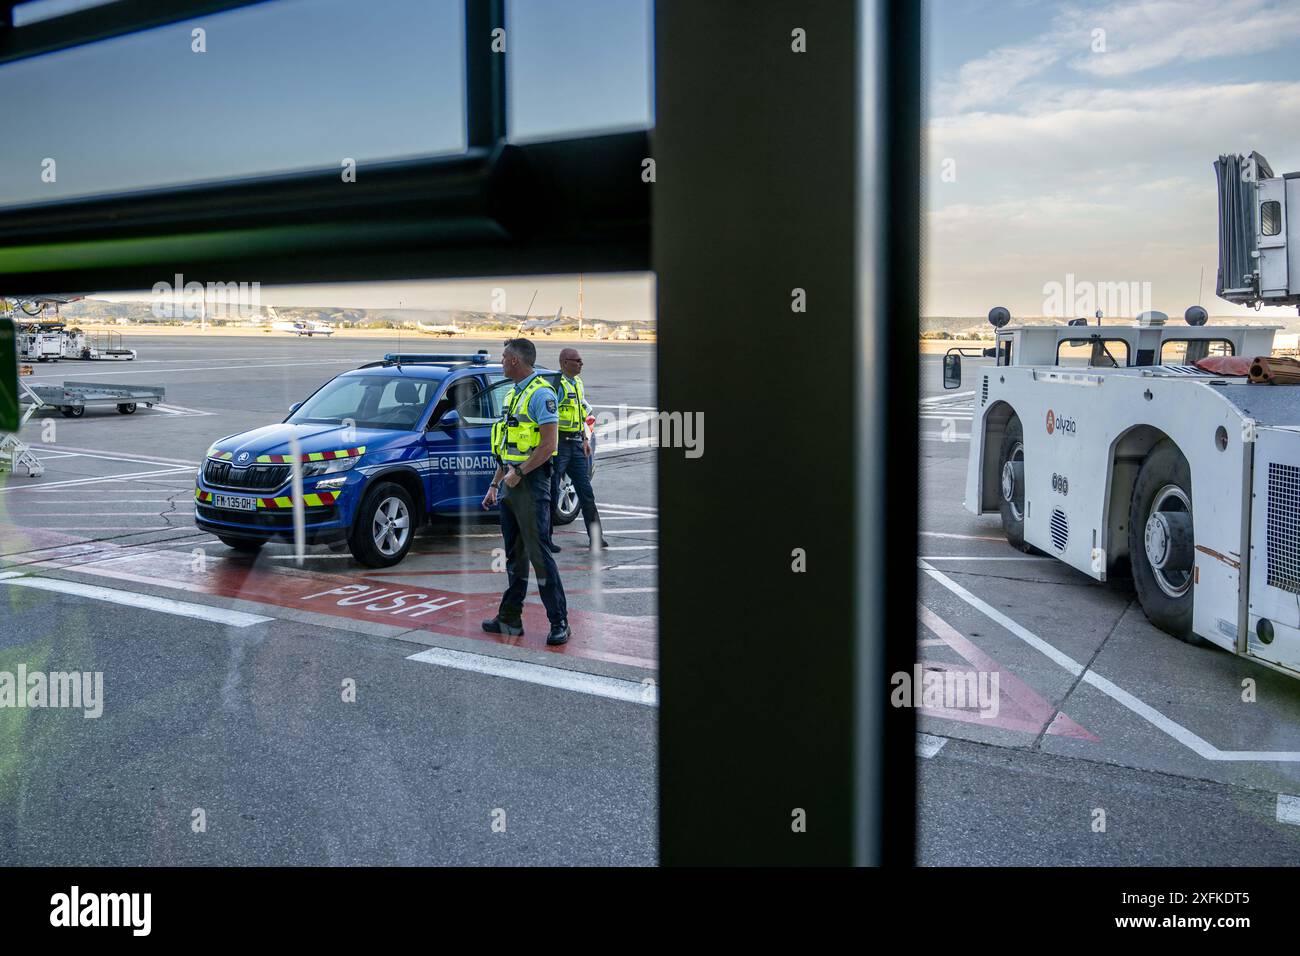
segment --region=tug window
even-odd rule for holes
[[[1171,339],[1161,343],[1159,364],[1189,365],[1209,356],[1231,356],[1235,354],[1234,346],[1230,341],[1221,339]]]
[[[1056,365],[1063,366],[1112,368],[1129,366],[1129,346],[1126,340],[1119,338],[1104,338],[1098,337],[1062,340],[1058,345]]]

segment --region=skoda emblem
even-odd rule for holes
[[[239,454],[237,460],[240,464],[247,462],[250,456],[246,451]]]

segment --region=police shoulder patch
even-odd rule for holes
[[[546,401],[546,409],[548,413],[554,413],[556,410],[556,400],[548,398]]]

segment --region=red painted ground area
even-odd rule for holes
[[[524,608],[525,636],[504,638],[483,632],[480,622],[495,615],[499,598],[497,594],[465,593],[420,585],[388,584],[360,572],[336,574],[277,567],[264,560],[236,558],[198,558],[177,545],[118,546],[110,542],[93,542],[66,534],[0,525],[0,556],[9,555],[6,570],[58,567],[104,577],[226,597],[516,646],[557,654],[653,668],[657,666],[657,630],[654,616],[624,616],[572,608],[568,616],[573,635],[566,645],[553,649],[544,645],[549,626],[544,609],[530,601]]]
[[[1049,702],[926,607],[917,606],[921,622],[936,637],[936,641],[923,641],[922,644],[942,644],[956,652],[968,666],[955,665],[949,662],[921,660],[924,668],[965,674],[970,673],[998,674],[999,706],[997,716],[984,716],[976,709],[957,709],[941,707],[921,707],[922,712],[943,718],[1026,732],[1036,736],[1044,731],[1051,734],[1097,741],[1097,737],[1064,714],[1057,711]]]

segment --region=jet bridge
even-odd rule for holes
[[[1219,264],[1216,294],[1230,302],[1255,306],[1300,305],[1300,171],[1276,176],[1265,158],[1254,151],[1248,156],[1222,154],[1214,164],[1218,182],[1219,239]]]

